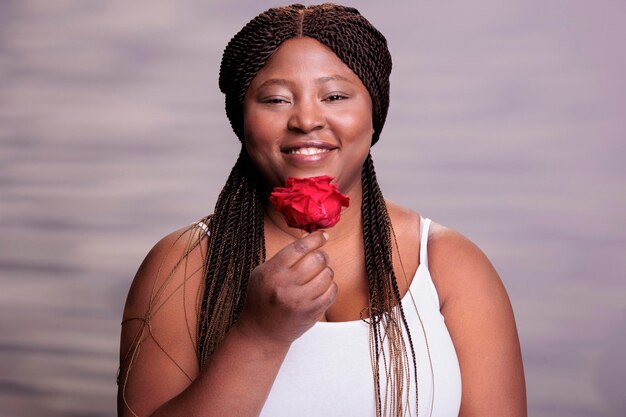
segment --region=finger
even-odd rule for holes
[[[331,283],[325,291],[318,297],[313,300],[312,303],[314,307],[323,313],[333,304],[336,298],[338,292],[338,288],[337,284],[332,280]]]
[[[319,274],[327,267],[329,266],[329,259],[327,254],[321,249],[316,249],[306,254],[295,264],[290,268],[290,272],[295,278],[294,283],[301,285],[305,284],[314,278]]]
[[[327,242],[327,234],[323,231],[316,231],[291,243],[278,252],[273,259],[289,268],[295,264],[308,253],[321,247]]]
[[[302,286],[303,292],[303,296],[310,300],[315,300],[323,295],[334,283],[333,279],[334,277],[334,272],[331,268],[327,266],[316,276],[312,279]]]

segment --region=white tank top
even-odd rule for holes
[[[364,417],[375,416],[375,392],[370,355],[369,325],[362,320],[344,322],[319,322],[293,343],[280,369],[261,414],[262,417],[352,417]],[[428,269],[427,256],[427,244],[430,219],[421,220],[420,263],[407,293],[401,300],[416,352],[419,404],[419,411],[415,412],[415,383],[412,375],[409,390],[410,394],[406,416],[433,417],[458,417],[461,397],[461,380],[459,366],[455,350],[439,309],[439,300]],[[384,397],[385,373],[381,372],[381,392]]]
[[[260,416],[267,417],[375,417],[376,392],[373,379],[370,352],[369,325],[362,320],[344,322],[319,322],[293,343],[280,369]],[[460,409],[461,393],[461,381],[460,370],[455,350],[439,309],[439,298],[428,269],[427,248],[430,219],[420,219],[420,263],[407,293],[401,300],[413,342],[416,355],[419,403],[416,413],[413,361],[408,351],[411,372],[408,407],[404,415],[415,417],[457,417]],[[385,373],[381,372],[381,392],[384,397],[386,382]]]

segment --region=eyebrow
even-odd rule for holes
[[[316,83],[320,84],[325,82],[332,81],[344,81],[349,82],[351,81],[347,78],[338,74],[334,74],[336,75],[321,77],[317,79],[316,78]]]
[[[263,82],[258,88],[261,88],[273,85],[288,86],[293,86],[294,82],[286,79],[272,78],[274,79],[269,79]],[[340,81],[351,82],[347,77],[337,74],[330,76],[326,76],[318,78],[314,81],[318,84],[322,84],[326,82],[333,81]]]

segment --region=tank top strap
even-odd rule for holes
[[[427,248],[429,229],[431,223],[431,219],[427,218],[420,217],[420,247],[419,262],[421,266],[423,264],[428,269],[428,255]]]
[[[192,224],[194,225],[201,228],[209,237],[210,235],[210,231],[208,226],[205,222],[201,221],[197,221]]]

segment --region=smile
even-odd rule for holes
[[[313,155],[321,153],[329,152],[331,150],[327,148],[308,147],[304,147],[306,148],[300,148],[292,149],[287,152],[288,154],[307,155]]]
[[[298,143],[293,143],[280,149],[283,155],[290,165],[302,168],[308,166],[317,166],[324,163],[335,155],[338,147],[332,144],[320,141],[302,141]]]

